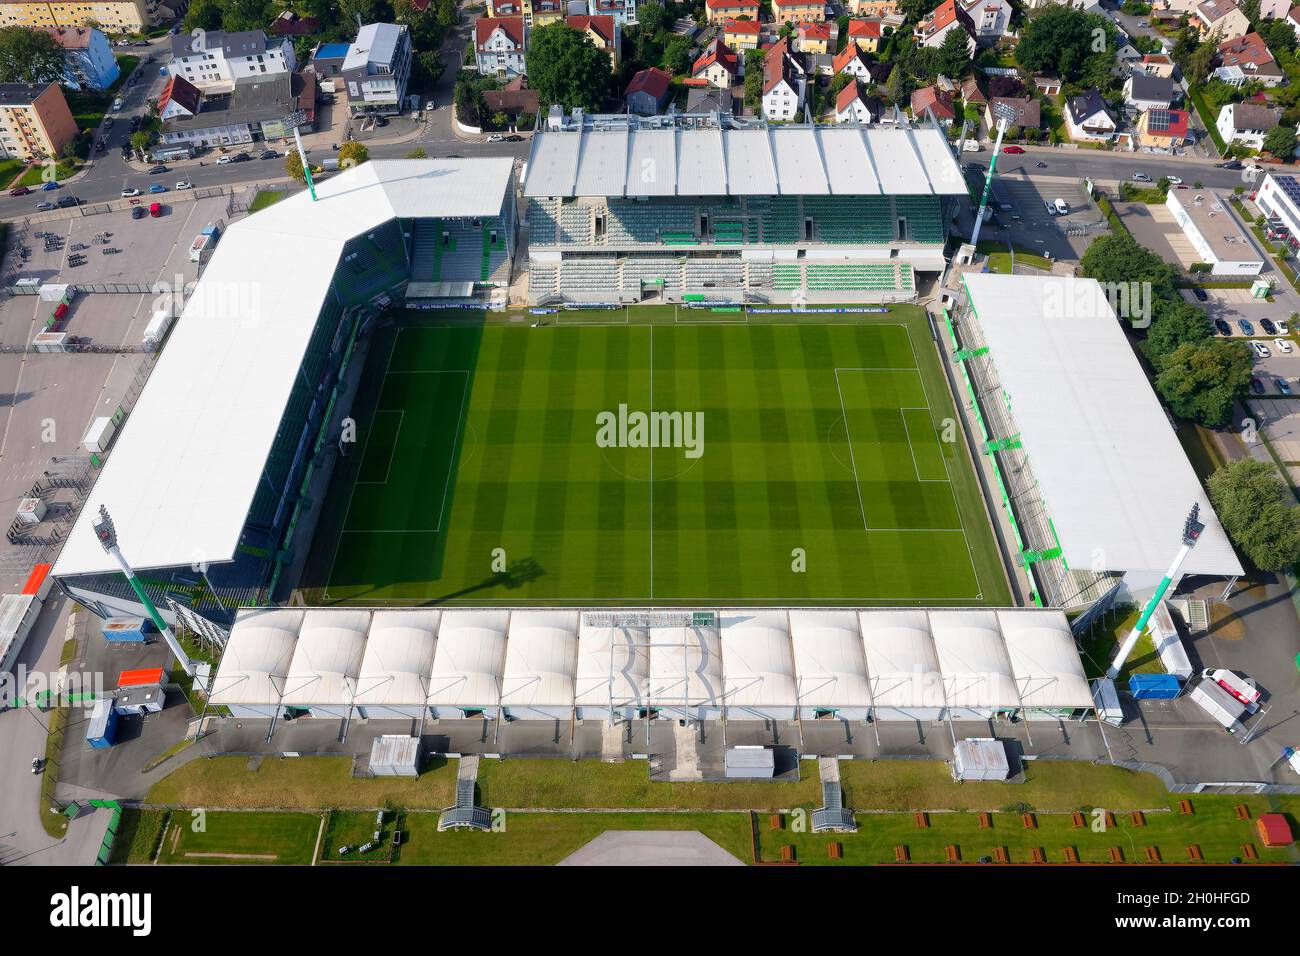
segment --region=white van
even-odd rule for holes
[[[1068,204],[1061,198],[1057,198],[1054,202],[1055,209],[1057,214],[1062,216],[1067,215],[1070,211]]]
[[[968,139],[963,144],[963,152],[975,153],[980,152],[982,148],[980,142],[976,139]]]
[[[123,99],[120,97],[118,97],[113,100],[111,108],[114,112],[121,110],[123,103]]]

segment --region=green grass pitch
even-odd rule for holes
[[[324,602],[487,604],[1004,604],[1010,600],[972,469],[923,312],[911,306],[872,316],[760,316],[653,308],[549,315],[546,324],[429,313],[376,336],[356,413],[357,443],[335,472],[304,585]],[[598,414],[640,411],[699,413],[703,431],[697,458],[682,447],[604,446],[597,441]]]

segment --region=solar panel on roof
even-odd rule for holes
[[[1274,179],[1280,191],[1297,205],[1300,205],[1300,182],[1293,176],[1288,175],[1284,176],[1276,176]]]
[[[1171,116],[1170,111],[1162,109],[1152,109],[1148,111],[1148,128],[1151,130],[1161,131],[1168,130],[1171,124]]]

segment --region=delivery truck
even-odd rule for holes
[[[118,425],[113,417],[103,416],[94,419],[85,434],[82,444],[86,451],[93,454],[103,454],[111,445],[117,430]]]
[[[1193,688],[1189,696],[1194,701],[1222,727],[1231,733],[1235,732],[1240,720],[1246,713],[1245,706],[1212,679],[1202,679]]]
[[[1252,713],[1257,710],[1260,697],[1260,693],[1253,679],[1249,678],[1230,670],[1217,668],[1209,668],[1202,672],[1203,678],[1214,682],[1231,695]]]

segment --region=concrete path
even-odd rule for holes
[[[606,831],[556,865],[563,866],[742,866],[745,864],[697,831]]]

